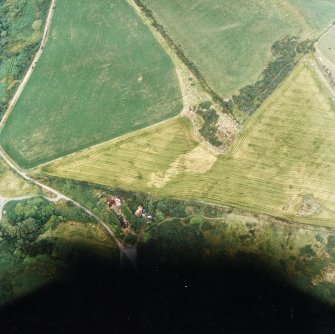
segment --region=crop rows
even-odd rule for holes
[[[184,169],[181,160],[197,145],[189,136],[189,123],[182,119],[174,120],[158,129],[141,133],[127,139],[127,143],[107,144],[99,150],[68,158],[47,167],[46,172],[55,175],[64,175],[68,177],[160,195],[201,200],[206,202],[229,205],[311,224],[335,226],[335,152],[333,127],[335,123],[335,110],[309,64],[301,63],[275,93],[251,119],[228,155],[219,157],[215,163],[204,173]],[[299,207],[305,196],[312,196],[319,209],[304,216],[298,215]],[[170,175],[162,188],[150,182],[154,173],[162,178]],[[170,174],[171,169],[175,169],[174,173]],[[181,165],[176,167],[180,160]]]

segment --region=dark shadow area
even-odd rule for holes
[[[66,280],[61,283],[52,284],[1,309],[0,314],[0,333],[192,333],[335,333],[335,321],[334,310],[318,301],[299,292],[283,283],[252,260],[238,264],[221,262],[216,264],[200,266],[196,264],[162,265],[151,263],[142,257],[142,266],[136,270],[128,268],[109,267],[94,264],[90,261],[76,266]]]

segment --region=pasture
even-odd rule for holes
[[[84,6],[80,0],[72,1],[58,0],[47,45],[44,52],[18,102],[1,133],[1,144],[6,151],[20,166],[27,168],[150,125],[166,119],[179,113],[182,107],[181,94],[173,63],[146,26],[126,1],[86,1]]]
[[[320,0],[316,1],[296,0],[289,0],[292,5],[295,6],[304,17],[307,23],[313,28],[320,32],[329,26],[335,19],[335,2],[332,0]]]
[[[190,123],[182,117],[156,128],[138,132],[129,136],[68,157],[45,166],[42,171],[48,174],[92,182],[133,191],[149,192],[154,195],[199,200],[212,203],[224,204],[260,213],[268,214],[304,223],[328,226],[334,226],[335,206],[335,134],[333,130],[335,122],[335,108],[334,103],[320,81],[313,67],[308,59],[299,64],[278,89],[250,119],[232,148],[225,156],[217,156],[193,139]]]
[[[40,194],[41,192],[39,188],[33,184],[29,183],[20,176],[13,172],[4,161],[0,158],[0,196],[7,197],[14,197],[32,195]]]
[[[37,240],[40,241],[46,239],[57,240],[58,245],[64,247],[69,247],[69,245],[75,246],[88,252],[91,254],[108,257],[115,256],[116,259],[118,255],[118,249],[115,243],[96,223],[87,223],[66,221],[59,224],[54,229],[50,228],[44,233],[39,236]]]
[[[141,0],[147,7],[152,10],[155,16],[174,40],[184,51],[188,57],[200,71],[214,91],[226,98],[237,93],[239,89],[257,80],[267,64],[272,58],[270,48],[274,42],[288,35],[298,36],[304,38],[315,38],[334,18],[334,5],[329,1],[303,1],[276,0],[264,1],[254,0],[250,1],[210,0],[193,0],[179,1],[163,0],[159,1],[151,0]],[[313,12],[313,6],[303,3],[314,3],[318,10]],[[306,14],[308,20],[302,14]],[[301,7],[305,11],[300,11]],[[332,12],[328,12],[332,8]]]

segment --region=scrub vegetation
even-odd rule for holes
[[[13,0],[11,1],[0,1],[0,119],[1,119],[7,107],[9,101],[18,86],[25,72],[28,68],[39,46],[40,41],[42,37],[44,23],[51,0]]]
[[[13,201],[6,204],[5,213],[0,223],[0,305],[8,302],[44,285],[53,281],[63,279],[70,274],[71,270],[85,261],[101,261],[107,263],[118,262],[118,250],[115,243],[82,211],[64,202],[53,204],[40,197],[36,197],[22,201]]]
[[[328,303],[333,303],[335,284],[334,274],[335,240],[331,229],[321,227],[296,224],[264,215],[256,214],[225,206],[208,205],[195,201],[184,201],[167,198],[158,198],[147,194],[131,192],[85,182],[73,181],[55,177],[43,177],[44,182],[70,196],[75,197],[77,201],[86,206],[107,222],[116,232],[121,240],[126,242],[127,234],[118,230],[117,226],[107,217],[111,213],[107,206],[106,197],[111,194],[123,199],[123,205],[132,221],[132,230],[138,249],[138,263],[141,268],[163,266],[181,268],[188,265],[199,268],[214,265],[219,268],[229,263],[237,265],[251,264],[273,272],[285,282]],[[138,205],[142,205],[148,215],[152,216],[151,222],[137,221],[134,213]]]

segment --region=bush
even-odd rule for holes
[[[300,57],[304,54],[314,51],[314,41],[306,40],[298,43],[298,38],[290,36],[275,42],[272,46],[271,50],[276,59],[268,64],[267,68],[262,73],[262,79],[257,81],[253,85],[249,85],[243,88],[239,91],[239,95],[233,97],[234,102],[240,110],[251,114],[264,102],[287,76],[291,71],[295,65],[299,57]]]
[[[199,226],[202,224],[203,220],[203,219],[200,215],[197,215],[193,216],[190,220],[190,224],[193,224]]]
[[[134,245],[137,241],[137,237],[134,235],[130,233],[129,233],[125,236],[124,241],[126,245]]]
[[[211,223],[207,221],[205,221],[202,225],[201,227],[203,231],[207,231],[212,229],[213,227]]]
[[[216,124],[219,118],[219,117],[214,109],[209,109],[204,111],[200,109],[196,112],[203,117],[204,122],[202,126],[199,130],[200,134],[211,144],[217,147],[222,145],[222,142],[217,139],[217,129],[218,131]]]
[[[299,255],[303,257],[310,258],[315,257],[317,255],[310,244],[309,244],[307,245],[306,245],[300,249]]]

